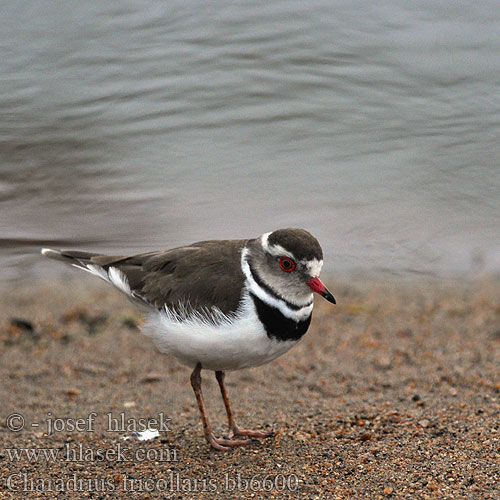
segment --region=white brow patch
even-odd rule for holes
[[[294,260],[296,260],[292,253],[283,248],[281,245],[275,244],[269,244],[268,239],[270,232],[262,235],[261,240],[262,246],[265,252],[277,257],[286,256]]]
[[[315,277],[319,276],[320,273],[323,265],[323,260],[319,260],[314,258],[315,259],[307,260],[301,260],[300,263],[301,264],[307,268],[308,272],[311,276]]]

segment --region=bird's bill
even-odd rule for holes
[[[311,280],[307,282],[307,285],[315,292],[322,296],[331,303],[336,304],[336,301],[333,295],[326,287],[319,278],[320,277],[316,277]]]

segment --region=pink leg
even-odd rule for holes
[[[200,363],[198,363],[193,371],[191,375],[191,382],[198,404],[204,429],[204,434],[207,441],[212,447],[218,450],[225,451],[231,449],[232,447],[244,445],[248,444],[251,441],[245,440],[237,440],[216,438],[211,431],[207,416],[201,388],[201,374],[200,374],[202,367]]]
[[[273,432],[268,432],[256,430],[242,429],[238,427],[235,421],[234,414],[232,410],[227,392],[225,386],[224,382],[225,374],[223,371],[216,371],[215,373],[220,389],[224,403],[227,414],[230,429],[232,433],[233,437],[241,437],[262,438],[273,437]]]

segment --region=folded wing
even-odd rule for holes
[[[213,241],[196,243],[192,245],[163,251],[150,252],[129,256],[112,256],[80,251],[43,249],[41,253],[50,258],[64,262],[89,272],[112,284],[133,299],[159,309],[166,307],[174,311],[197,312],[211,309],[215,304],[225,314],[231,314],[237,310],[244,281],[240,263],[242,248],[246,245],[246,240],[225,241],[223,245]]]

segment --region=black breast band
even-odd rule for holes
[[[258,317],[264,326],[267,333],[268,337],[283,341],[290,340],[298,340],[306,333],[311,321],[312,313],[305,319],[297,322],[284,316],[279,310],[269,305],[250,292],[252,298],[255,305]]]

